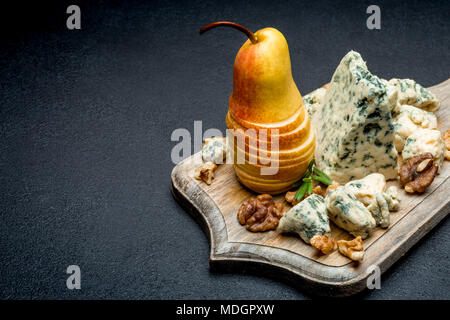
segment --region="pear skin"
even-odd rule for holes
[[[266,28],[255,32],[258,42],[254,45],[250,40],[246,41],[237,54],[234,65],[233,82],[233,91],[229,101],[230,112],[233,118],[255,123],[271,123],[286,120],[297,112],[302,103],[302,97],[292,77],[291,65],[288,46],[285,38],[279,31],[273,28]]]
[[[272,143],[276,143],[278,139],[278,149],[281,151],[294,149],[303,143],[307,139],[311,129],[311,122],[304,119],[291,131],[275,134],[272,129],[261,129],[266,131],[261,132],[260,129],[250,130],[237,124],[231,116],[227,115],[226,122],[229,129],[233,129],[232,133],[236,138],[236,139],[241,141],[245,140],[246,148],[250,148],[253,142],[253,146],[259,146],[257,147],[265,146],[265,148],[270,150],[272,147]],[[305,114],[307,112],[302,108]]]

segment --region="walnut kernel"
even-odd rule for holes
[[[443,136],[446,148],[445,158],[446,160],[450,160],[450,129],[447,129]]]
[[[337,182],[333,181],[331,185],[328,186],[325,192],[325,196],[327,196],[329,192],[339,187],[341,185]]]
[[[409,159],[401,166],[399,174],[400,176],[400,183],[405,187],[405,191],[409,193],[419,192],[420,193],[424,192],[427,187],[432,183],[438,171],[438,165],[434,163],[433,159],[433,155],[430,153],[425,153],[420,155],[413,157]]]
[[[345,240],[341,240],[337,241],[338,248],[341,254],[342,254],[348,257],[352,260],[357,261],[362,261],[364,256],[364,251],[363,242],[361,236],[359,236],[349,241]]]
[[[277,228],[279,221],[283,214],[283,207],[282,203],[274,203],[271,196],[268,194],[257,195],[257,198],[251,198],[242,203],[237,213],[238,222],[242,225],[246,225],[247,230],[254,232],[273,230]]]
[[[428,168],[429,168],[429,164],[431,160],[432,159],[427,159],[419,163],[419,165],[418,165],[416,170],[417,172],[421,172]]]
[[[334,239],[325,235],[315,235],[310,241],[311,245],[322,252],[323,254],[327,254],[331,253],[334,249],[335,245],[335,243]]]
[[[216,170],[217,166],[215,163],[211,162],[206,162],[199,166],[196,170],[195,175],[195,179],[200,180],[202,180],[209,185],[211,184],[212,180],[214,177],[214,171]]]

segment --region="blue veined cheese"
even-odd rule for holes
[[[350,190],[343,186],[341,186],[329,192],[325,200],[326,207],[329,213],[329,218],[339,227],[347,231],[356,237],[361,236],[364,240],[376,226],[376,222],[368,210],[353,194]]]
[[[351,181],[345,184],[345,188],[355,196],[367,209],[375,220],[376,224],[380,226],[386,226],[389,225],[389,212],[388,210],[386,218],[386,211],[382,211],[382,206],[387,205],[386,200],[381,196],[386,187],[386,181],[384,175],[377,173],[373,173],[361,179]],[[388,224],[386,225],[386,220]]]
[[[398,195],[398,190],[396,186],[389,186],[383,194],[383,196],[386,200],[388,204],[388,207],[389,211],[398,211],[400,206],[400,199]]]
[[[359,53],[350,51],[342,60],[335,72],[328,86],[326,94],[320,108],[312,115],[312,122],[316,132],[316,152],[315,157],[317,165],[334,180],[340,183],[344,183],[351,180],[361,178],[371,173],[377,172],[382,174],[388,179],[396,179],[398,172],[398,155],[394,145],[394,128],[390,110],[394,97],[383,81],[369,72]]]
[[[226,142],[225,138],[221,137],[213,137],[211,138],[207,138],[204,143],[202,147],[202,158],[204,162],[212,162],[216,164],[222,164],[226,156]]]
[[[351,181],[345,184],[346,189],[352,192],[358,200],[362,202],[366,207],[373,203],[375,199],[376,194],[384,191],[386,187],[386,182],[385,177],[381,174],[377,173],[373,173],[368,175],[362,179],[356,180]]]
[[[405,104],[410,105],[432,112],[437,111],[440,107],[440,102],[436,96],[428,90],[413,80],[409,79],[398,79],[394,78],[390,80],[389,79],[389,83],[397,88],[398,96],[398,104]]]
[[[313,113],[315,113],[320,106],[326,93],[326,89],[322,87],[315,90],[309,94],[304,96],[303,99],[303,103],[305,106],[310,116],[311,117]]]
[[[324,199],[320,195],[312,194],[302,201],[293,207],[286,213],[282,217],[279,222],[279,227],[282,232],[288,232],[297,233],[309,245],[312,238],[317,235],[326,235],[330,233],[330,226]]]
[[[403,151],[402,150],[403,161],[405,161],[412,157],[428,152],[432,154],[434,159],[435,163],[437,163],[440,170],[445,154],[446,149],[440,130],[422,129],[417,130],[407,138]]]
[[[376,201],[376,207],[374,207],[372,211],[370,207],[368,208],[375,220],[378,226],[383,228],[387,228],[390,224],[390,212],[399,210],[400,199],[398,197],[397,189],[395,186],[391,186],[384,192],[377,193],[375,197]]]
[[[384,198],[382,193],[377,193],[376,195],[376,199],[378,206],[378,208],[377,215],[373,216],[377,224],[378,225],[383,228],[387,228],[389,226],[390,222],[390,215],[388,203],[385,198]]]
[[[398,101],[398,92],[397,88],[388,81],[384,79],[380,79],[382,83],[386,86],[386,92],[389,101],[391,114],[393,115],[399,112],[400,105]]]
[[[401,105],[397,114],[393,116],[393,121],[395,133],[395,138],[394,142],[397,152],[402,152],[406,139],[417,130],[421,128],[432,129],[436,129],[438,124],[436,115],[430,112],[425,111],[416,107],[408,105]]]
[[[399,201],[396,189],[391,187],[385,192],[386,184],[385,177],[382,175],[377,173],[373,173],[362,179],[349,182],[345,185],[346,189],[352,193],[369,211],[375,220],[377,225],[385,228],[389,226],[390,222],[390,211],[396,211],[399,207]]]

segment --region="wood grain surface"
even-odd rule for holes
[[[364,242],[365,256],[361,263],[355,263],[343,256],[336,250],[328,255],[323,255],[296,236],[290,236],[274,231],[259,233],[250,232],[240,225],[236,217],[237,210],[242,202],[255,194],[241,185],[236,179],[232,165],[226,164],[218,166],[212,185],[208,185],[194,179],[194,170],[201,162],[201,153],[197,153],[179,163],[172,171],[172,189],[174,196],[200,224],[207,235],[211,243],[210,264],[212,270],[231,272],[250,272],[284,280],[293,285],[305,288],[317,294],[339,296],[354,294],[366,288],[367,269],[373,265],[377,265],[383,273],[401,256],[443,218],[450,212],[448,192],[450,185],[450,163],[445,161],[440,173],[423,195],[410,195],[400,189],[401,206],[399,211],[391,213],[391,223],[388,229],[377,228]],[[429,89],[436,94],[441,101],[441,107],[437,114],[441,132],[450,127],[450,79]],[[332,234],[336,240],[352,238],[348,233],[331,224]],[[283,201],[287,211],[290,207],[284,200],[284,195],[275,196],[275,201]],[[389,181],[388,185],[398,185],[398,181]]]

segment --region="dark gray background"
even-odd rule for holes
[[[170,2],[156,1],[63,1],[29,4],[18,1],[11,10],[2,10],[2,29],[0,98],[0,298],[55,298],[60,299],[99,298],[168,298],[303,299],[311,296],[286,284],[261,277],[235,274],[211,274],[208,267],[209,245],[200,228],[173,199],[170,192],[171,150],[175,143],[170,141],[171,132],[178,127],[193,130],[193,120],[203,120],[203,127],[224,129],[228,98],[232,88],[232,67],[236,54],[246,37],[232,29],[216,29],[200,37],[197,31],[202,25],[218,20],[233,20],[255,30],[273,25],[284,34],[289,44],[294,78],[301,92],[306,93],[328,82],[343,55],[351,49],[361,53],[372,72],[384,78],[413,78],[427,87],[449,78],[449,1],[439,1],[247,1],[203,1]],[[450,221],[447,217],[383,276],[381,290],[362,293],[359,297],[375,299],[450,298]],[[82,30],[70,31],[65,28],[66,8],[71,3],[80,4],[82,12]],[[71,264],[80,265],[82,273],[82,291],[66,289],[66,267]],[[366,29],[366,7],[373,3],[380,5],[382,12],[382,30]]]

